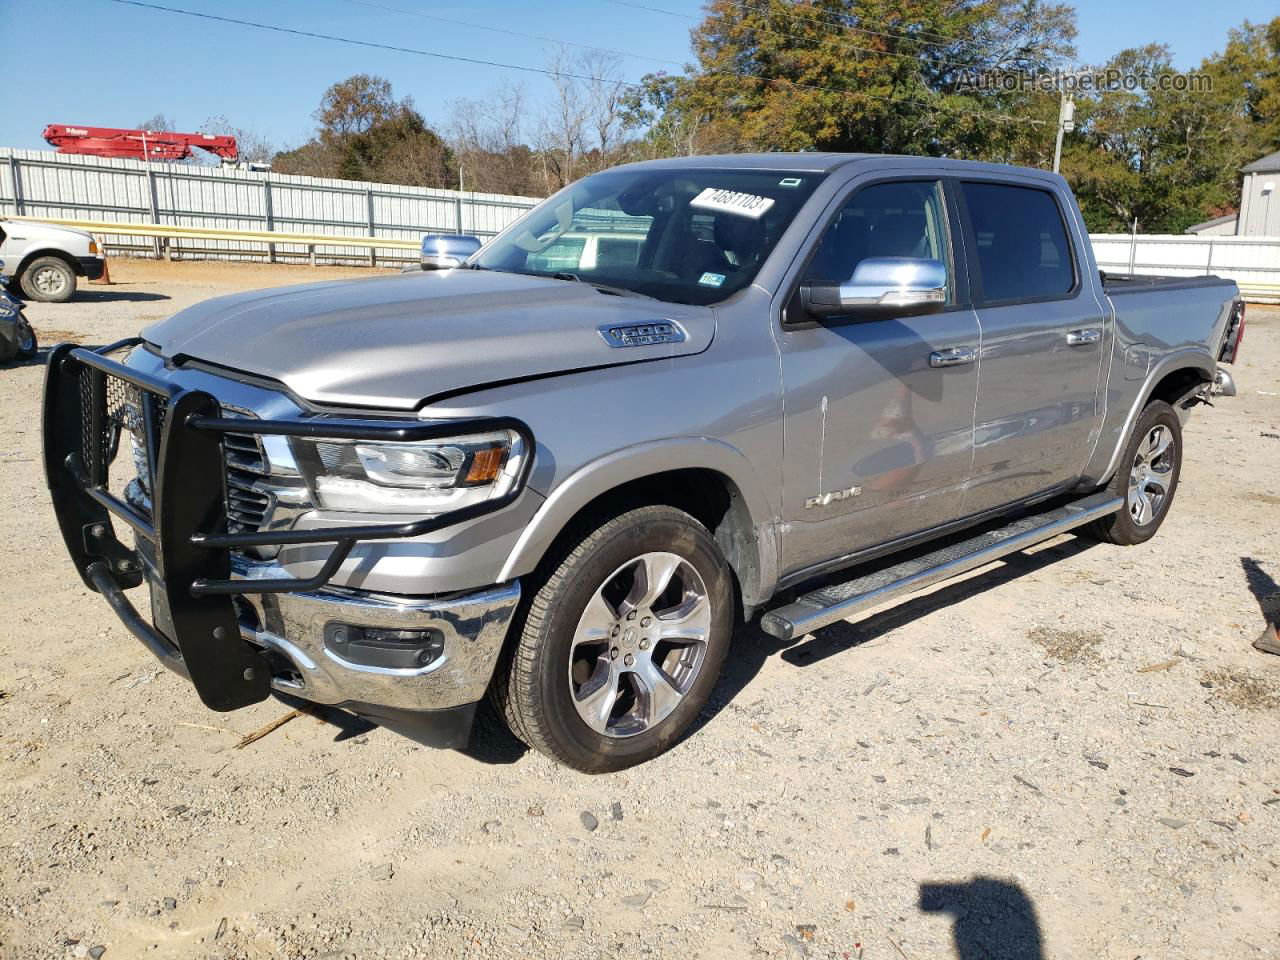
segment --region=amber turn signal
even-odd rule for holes
[[[506,448],[501,446],[495,446],[474,453],[464,480],[465,485],[482,485],[494,481],[498,476],[502,467]]]

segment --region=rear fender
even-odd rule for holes
[[[1202,349],[1186,349],[1172,353],[1158,361],[1149,372],[1129,407],[1121,428],[1117,433],[1107,460],[1101,470],[1095,471],[1092,466],[1099,463],[1104,451],[1099,447],[1085,476],[1085,485],[1100,485],[1109,481],[1119,464],[1119,459],[1128,441],[1135,423],[1162,380],[1170,374],[1182,370],[1194,370],[1200,373],[1200,383],[1189,389],[1178,401],[1200,390],[1204,384],[1213,382],[1217,373],[1217,366],[1208,352]],[[1185,417],[1180,410],[1179,416],[1185,423]]]

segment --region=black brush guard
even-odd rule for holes
[[[416,537],[503,509],[516,499],[528,474],[535,446],[526,425],[508,417],[432,423],[398,420],[316,418],[286,421],[225,418],[215,397],[143,374],[108,358],[109,354],[141,343],[136,337],[93,350],[62,343],[50,352],[45,385],[43,435],[46,479],[65,544],[85,585],[102,594],[124,624],[164,665],[192,681],[202,701],[213,710],[230,711],[268,698],[272,670],[259,650],[241,639],[233,595],[311,591],[327,584],[357,542]],[[222,436],[229,433],[349,440],[420,441],[494,430],[510,430],[523,440],[520,473],[508,494],[441,515],[402,523],[228,534]],[[304,579],[230,580],[231,550],[242,547],[334,543],[333,549],[315,576]],[[108,471],[126,429],[142,436],[151,496],[150,516],[109,490]],[[144,566],[139,553],[116,538],[112,516],[128,525],[154,556],[153,597],[167,605],[171,630],[163,631],[140,615],[123,591],[143,584]]]

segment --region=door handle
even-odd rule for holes
[[[1070,345],[1081,345],[1095,343],[1101,340],[1101,330],[1092,327],[1092,329],[1073,330],[1066,335],[1066,342]]]
[[[929,355],[929,365],[936,368],[962,365],[974,362],[977,356],[976,350],[968,347],[957,347],[939,351],[934,351]]]

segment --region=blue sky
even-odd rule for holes
[[[397,96],[411,95],[430,122],[444,122],[448,102],[460,96],[482,96],[504,80],[523,81],[534,100],[546,94],[550,81],[541,76],[269,32],[95,0],[0,0],[7,96],[0,103],[0,145],[46,149],[40,134],[47,122],[129,127],[158,112],[172,117],[180,130],[194,131],[211,115],[223,114],[239,125],[257,130],[279,147],[304,142],[313,130],[312,113],[328,84],[359,71],[381,74],[391,80]],[[161,4],[363,40],[537,67],[544,66],[553,44],[430,20],[384,8],[396,8],[644,55],[622,60],[623,75],[631,79],[688,59],[690,20],[596,0],[472,0],[462,3],[433,0],[153,0]],[[1275,0],[1120,0],[1077,0],[1080,60],[1097,64],[1121,48],[1156,41],[1171,45],[1177,66],[1188,69],[1224,44],[1227,30],[1247,19],[1262,21],[1275,14]],[[697,15],[702,0],[638,0],[646,5]],[[40,38],[56,38],[56,50]]]

